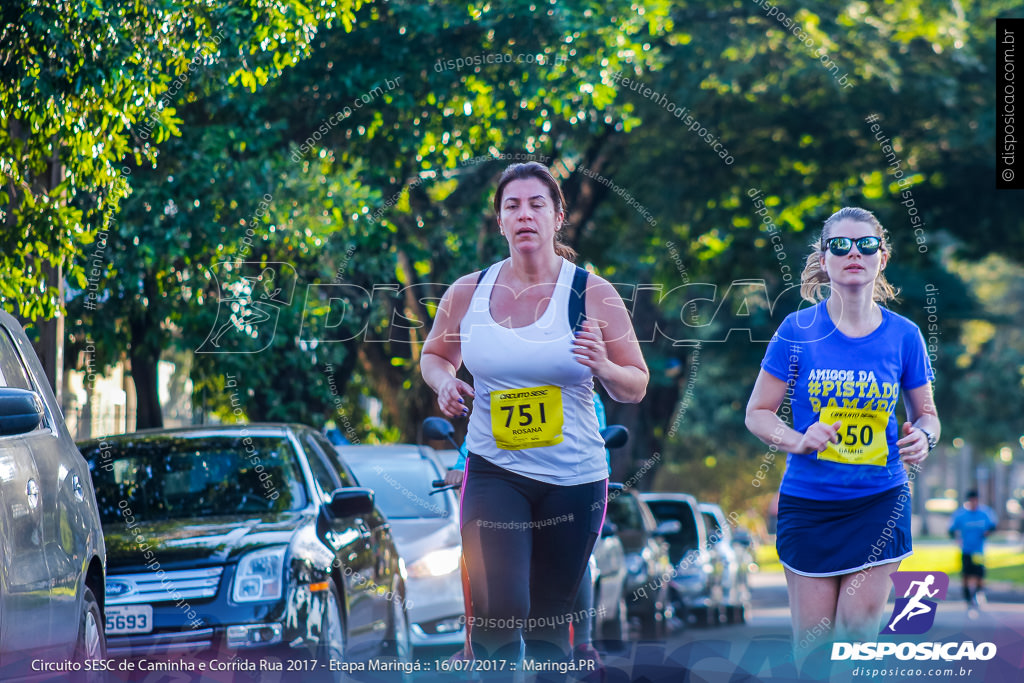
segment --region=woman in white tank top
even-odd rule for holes
[[[557,618],[575,593],[603,519],[608,471],[592,400],[593,378],[597,377],[613,401],[636,403],[644,398],[649,375],[624,304],[612,285],[591,273],[584,293],[587,318],[575,338],[567,315],[575,266],[568,260],[575,252],[556,241],[565,215],[564,196],[546,167],[533,162],[509,166],[498,183],[494,201],[499,228],[509,244],[510,258],[459,279],[443,296],[422,354],[421,371],[425,381],[436,391],[441,412],[451,418],[470,416],[465,397],[474,398],[467,439],[469,455],[463,486],[462,530],[473,603],[473,643],[477,656],[517,656],[521,640],[538,644],[533,656],[549,659],[564,656],[568,641],[568,621]],[[463,360],[474,377],[473,387],[455,377]],[[530,582],[530,576],[543,576],[545,580]]]

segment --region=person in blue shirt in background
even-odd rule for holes
[[[574,650],[577,660],[584,657],[600,661],[600,658],[592,643],[592,620],[585,620],[574,625]],[[581,582],[572,611],[577,614],[583,611],[590,613],[593,609],[593,597],[591,570],[589,564]],[[447,473],[444,480],[446,485],[460,486],[463,479],[467,455],[467,447],[464,440],[459,449],[459,458],[453,466]],[[598,392],[593,392],[593,400],[600,430],[607,428],[606,411]],[[610,459],[610,451],[606,450],[606,457],[608,461],[609,476],[611,472]]]
[[[995,515],[991,508],[979,504],[978,494],[977,490],[969,490],[964,505],[955,512],[951,519],[949,533],[953,539],[959,531],[962,554],[962,586],[964,598],[970,607],[978,608],[978,594],[983,591],[983,582],[985,571],[983,560],[985,538],[996,529],[997,523]]]

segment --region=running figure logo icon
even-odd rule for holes
[[[281,310],[290,306],[297,279],[296,273],[290,264],[277,262],[221,262],[208,269],[210,279],[216,286],[219,295],[217,316],[205,341],[196,349],[196,353],[256,353],[269,347],[273,340]]]
[[[948,590],[949,578],[945,573],[936,571],[928,572],[894,572],[891,576],[897,597],[891,618],[880,634],[923,634],[931,628],[934,622],[937,606],[936,600],[945,599]]]

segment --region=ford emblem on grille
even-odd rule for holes
[[[106,594],[111,597],[118,597],[126,595],[130,593],[134,590],[134,586],[130,583],[124,581],[112,580],[108,580],[106,583]]]

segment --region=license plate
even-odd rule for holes
[[[107,606],[106,614],[105,630],[107,634],[141,634],[150,633],[153,628],[153,609],[151,605],[129,605]]]

